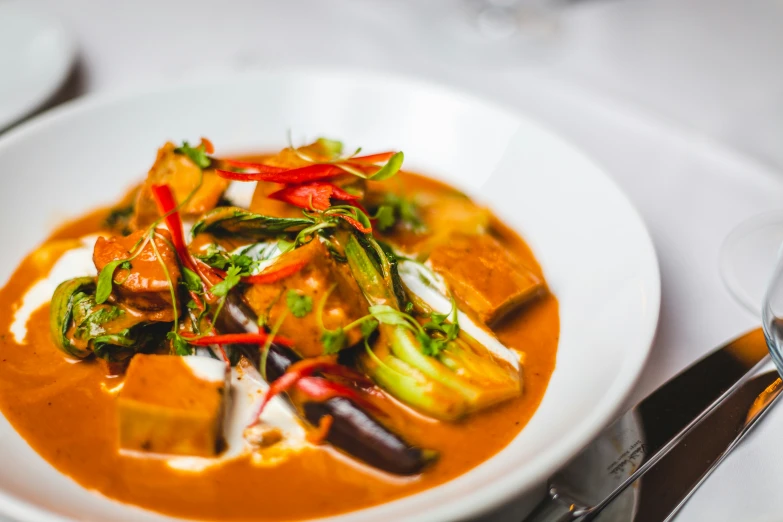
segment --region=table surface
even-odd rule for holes
[[[59,16],[75,35],[81,54],[74,74],[56,101],[87,93],[123,90],[221,71],[304,66],[335,66],[388,71],[432,79],[490,98],[536,117],[582,147],[616,179],[646,219],[657,249],[662,273],[662,308],[658,335],[649,361],[629,403],[636,401],[711,348],[759,323],[732,300],[719,278],[717,259],[721,242],[738,222],[763,211],[778,208],[783,192],[783,70],[779,65],[779,49],[783,48],[783,0],[732,1],[728,0],[587,0],[522,2],[524,9],[542,9],[522,18],[524,25],[508,38],[482,33],[475,22],[481,0],[383,1],[379,0],[287,1],[161,2],[146,0],[126,2],[27,0]],[[686,506],[676,521],[766,521],[783,517],[783,477],[774,472],[783,459],[775,435],[783,425],[783,410],[778,409],[735,451]],[[515,512],[512,505],[492,516],[497,520],[514,520]],[[513,0],[492,0],[495,6],[513,5]]]

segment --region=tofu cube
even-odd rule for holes
[[[120,449],[162,454],[212,457],[218,454],[224,445],[223,434],[224,415],[229,386],[228,371],[225,363],[208,357],[194,356],[182,357],[178,356],[137,354],[131,361],[117,403]]]
[[[458,300],[474,312],[486,325],[491,325],[545,291],[543,279],[537,274],[525,267],[522,261],[514,258],[510,252],[493,237],[487,234],[472,235],[456,233],[450,236],[448,241],[439,245],[432,250],[429,260],[433,269],[444,278]]]

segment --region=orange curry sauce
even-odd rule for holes
[[[383,503],[439,485],[473,468],[503,449],[528,422],[541,401],[555,364],[559,332],[558,303],[553,295],[544,296],[509,318],[495,330],[502,343],[524,351],[524,395],[456,423],[434,422],[392,405],[389,412],[392,427],[411,443],[439,451],[440,459],[418,476],[401,478],[373,470],[325,446],[313,446],[280,463],[265,467],[253,465],[247,457],[199,472],[178,471],[167,466],[163,460],[122,455],[118,451],[115,397],[107,390],[118,385],[123,377],[106,378],[106,367],[96,360],[69,361],[52,343],[48,323],[49,305],[42,306],[28,321],[26,343],[17,345],[9,328],[26,291],[49,270],[57,257],[31,254],[20,265],[0,293],[0,409],[17,431],[47,462],[83,486],[114,499],[178,517],[215,520],[290,520],[334,515]],[[99,231],[108,211],[101,210],[66,225],[51,236],[49,241],[75,238]],[[494,224],[494,232],[522,261],[539,272],[540,268],[522,239],[498,222]],[[437,182],[410,174],[400,174],[406,193],[422,186],[437,187]]]

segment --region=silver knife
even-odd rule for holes
[[[783,390],[783,383],[776,371],[769,371],[746,382],[719,405],[683,438],[680,442],[633,485],[635,500],[633,519],[626,516],[620,519],[636,522],[663,522],[671,520],[696,490],[756,424],[776,401]],[[602,514],[596,520],[608,520]],[[609,514],[610,508],[603,512]]]
[[[591,518],[599,513],[632,484],[636,482],[657,462],[681,442],[689,430],[693,428],[723,400],[742,388],[745,382],[769,360],[764,334],[760,328],[737,338],[699,360],[668,381],[612,423],[565,467],[550,479],[547,496],[525,520],[529,522],[563,522]]]

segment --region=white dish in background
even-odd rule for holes
[[[55,19],[26,2],[18,1],[0,2],[0,86],[0,131],[7,127],[39,107],[51,97],[62,84],[72,67],[76,53],[73,41],[60,23]]]
[[[5,254],[0,260],[0,280],[6,280],[22,256],[40,242],[58,221],[115,199],[150,167],[157,147],[167,139],[197,141],[200,136],[209,136],[220,154],[272,149],[285,145],[285,130],[293,129],[294,139],[323,135],[342,139],[367,150],[403,149],[407,168],[449,181],[489,204],[502,219],[522,234],[539,259],[551,288],[560,301],[561,329],[557,366],[541,406],[525,429],[499,454],[464,475],[436,488],[373,508],[338,517],[341,521],[376,520],[450,520],[477,514],[536,487],[587,443],[610,419],[631,388],[643,366],[655,332],[660,304],[660,281],[654,249],[639,215],[610,179],[578,150],[533,122],[501,108],[439,86],[387,76],[342,72],[309,71],[244,75],[196,85],[174,86],[132,96],[85,98],[42,115],[0,139],[0,172],[4,173],[0,219],[15,226],[2,232]],[[166,520],[161,516],[109,500],[85,490],[54,470],[29,448],[4,419],[0,419],[0,462],[0,512],[21,518],[48,521],[64,518],[127,520]],[[44,190],[31,190],[31,179]]]

